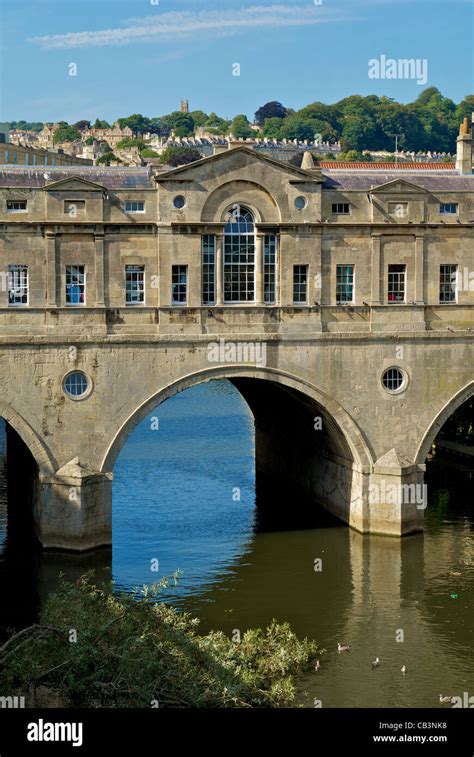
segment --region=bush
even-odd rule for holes
[[[200,152],[192,148],[175,146],[177,147],[170,146],[162,154],[160,159],[162,164],[168,164],[173,167],[184,165],[199,160],[203,157]]]
[[[140,156],[143,158],[150,158],[159,157],[159,154],[152,149],[150,148],[144,148],[144,149],[140,151]]]
[[[112,152],[107,152],[100,156],[97,160],[97,164],[99,165],[101,164],[110,165],[110,162],[114,161],[115,162],[123,162]]]
[[[78,707],[150,707],[156,701],[160,707],[286,707],[295,697],[294,674],[307,668],[317,654],[317,645],[307,640],[300,641],[286,624],[273,623],[265,630],[248,630],[239,643],[232,642],[223,632],[212,632],[203,637],[197,634],[198,621],[186,613],[179,612],[166,604],[156,602],[157,594],[168,582],[163,581],[153,590],[146,586],[140,595],[111,595],[91,584],[91,576],[84,576],[76,584],[61,582],[58,592],[49,597],[42,612],[40,624],[13,636],[0,651],[0,686],[2,690],[23,692],[40,683],[59,695],[66,705]],[[77,629],[77,643],[69,642],[70,628]]]

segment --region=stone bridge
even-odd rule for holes
[[[131,430],[142,420],[168,398],[196,384],[217,379],[229,379],[244,396],[255,418],[257,471],[294,492],[287,508],[293,508],[300,499],[310,508],[320,504],[360,532],[402,535],[423,529],[424,502],[414,484],[422,484],[427,454],[441,426],[474,392],[471,336],[425,333],[389,335],[263,334],[219,333],[212,335],[139,337],[110,335],[102,338],[36,338],[34,346],[26,338],[0,344],[1,414],[9,425],[8,445],[20,475],[28,480],[36,531],[43,547],[82,550],[112,543],[112,483],[114,463]],[[78,370],[89,378],[90,388],[81,399],[73,400],[63,392],[64,377]],[[396,364],[403,370],[407,385],[402,393],[388,393],[381,380],[384,370]],[[260,360],[246,363],[228,363],[236,355]],[[215,312],[215,324],[226,317]]]

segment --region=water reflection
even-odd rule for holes
[[[462,695],[465,690],[474,696],[474,554],[471,471],[466,467],[435,462],[427,467],[429,500],[425,533],[401,539],[359,535],[321,512],[308,529],[270,530],[255,517],[255,486],[253,470],[253,429],[248,410],[235,390],[225,382],[195,388],[165,403],[159,410],[160,432],[154,435],[146,422],[136,429],[117,462],[114,487],[114,542],[113,573],[118,586],[130,587],[150,582],[179,568],[184,571],[179,586],[169,591],[167,598],[201,618],[201,630],[222,629],[225,633],[268,625],[271,620],[288,621],[299,635],[314,638],[326,649],[320,672],[307,674],[299,683],[298,703],[310,707],[317,698],[327,707],[381,707],[438,706],[438,694]],[[111,550],[103,550],[81,555],[41,552],[31,541],[13,545],[3,536],[3,551],[0,560],[1,624],[21,626],[33,621],[44,598],[55,588],[60,571],[72,580],[93,567],[106,585],[110,578]],[[0,488],[0,525],[6,521],[5,490]],[[150,559],[160,559],[160,574],[150,574]],[[351,652],[337,655],[337,641],[351,645]],[[285,503],[291,516],[291,494],[284,493]],[[378,656],[382,665],[373,671],[370,662]],[[322,571],[314,571],[315,558],[322,559]],[[403,664],[408,668],[405,677],[399,672]],[[233,496],[238,487],[241,499]]]

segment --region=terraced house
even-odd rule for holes
[[[422,529],[423,508],[418,501],[370,500],[370,487],[419,484],[423,479],[424,461],[439,427],[473,392],[472,332],[474,325],[474,176],[472,172],[472,129],[466,121],[460,129],[457,164],[316,165],[308,152],[300,169],[268,158],[243,145],[179,168],[155,173],[146,168],[47,167],[0,166],[0,272],[1,415],[9,422],[11,448],[31,459],[31,497],[37,533],[44,546],[83,549],[110,542],[112,465],[128,432],[160,401],[195,382],[226,376],[241,390],[256,418],[256,469],[277,480],[283,475],[310,502],[318,502],[361,531],[399,535]],[[266,365],[209,363],[209,343],[266,343]]]

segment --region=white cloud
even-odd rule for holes
[[[57,49],[106,46],[148,42],[160,40],[164,41],[197,35],[210,34],[214,35],[219,34],[234,35],[251,29],[258,30],[274,28],[305,26],[340,20],[341,16],[327,8],[307,3],[303,5],[283,5],[279,4],[251,6],[215,11],[195,11],[169,12],[144,18],[132,19],[126,26],[96,31],[73,32],[36,37],[31,40],[48,49]]]

